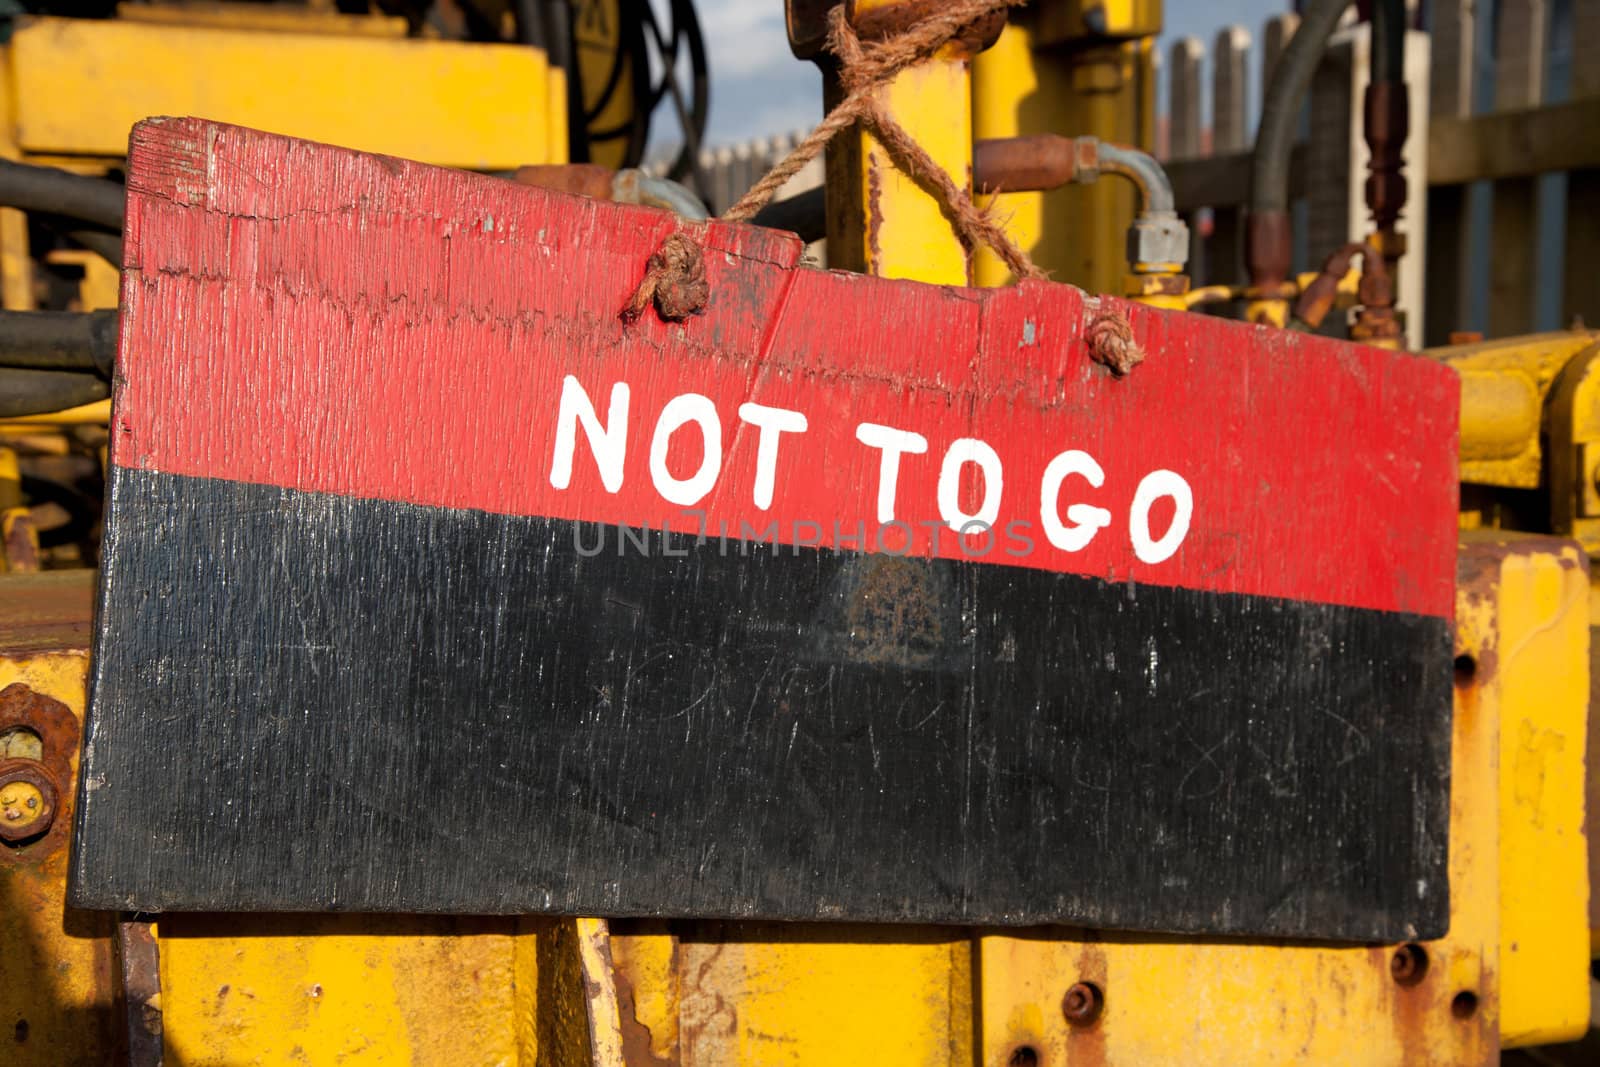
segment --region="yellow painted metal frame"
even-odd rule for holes
[[[352,917],[172,916],[159,923],[167,1050],[184,1064],[251,1062],[546,1063],[631,1062],[1009,1065],[1025,1046],[1040,1064],[1491,1063],[1504,1045],[1569,1039],[1587,1026],[1587,896],[1582,807],[1589,593],[1581,547],[1555,539],[1477,537],[1462,552],[1450,846],[1452,921],[1448,937],[1424,946],[1431,964],[1419,985],[1400,987],[1389,972],[1395,946],[1347,947],[1116,935],[1055,928],[1030,931],[722,923],[618,923],[610,937],[598,921]],[[82,1021],[107,1017],[113,985],[104,923],[63,911],[64,854],[30,873],[0,870],[0,988],[32,1018],[32,1062],[105,1058],[107,1031]],[[967,82],[967,60],[952,55],[904,75],[886,90],[886,105],[953,175],[970,165],[970,138],[1031,131],[986,125],[1055,78],[1094,78],[1073,62],[1021,63],[1038,45],[1013,26],[990,55],[1002,80]],[[956,284],[968,280],[967,256],[932,202],[863,134],[831,164],[857,194],[853,238],[834,252],[880,274]],[[71,149],[49,130],[74,128],[89,100],[36,105],[44,56],[71,64],[61,34],[105,31],[90,54],[123,64],[95,77],[128,77],[128,60],[105,51],[155,27],[111,24],[43,33],[0,55],[15,114],[0,124],[0,155],[37,151],[120,155],[103,130]],[[1117,290],[1132,193],[1107,182],[1104,193],[1072,206],[1091,227],[1070,232],[1035,193],[1001,199],[1014,231],[1059,278]],[[325,139],[462,165],[493,166],[480,129],[422,147],[376,145],[363,137],[429,137],[436,125],[385,133],[388,111],[344,112],[320,111]],[[287,63],[308,63],[314,34],[186,28],[234,59],[228,75],[272,87]],[[83,713],[86,641],[0,649],[0,685],[20,678]],[[1523,348],[1502,368],[1503,349],[1449,353],[1467,374],[1528,374],[1541,404],[1575,350],[1568,339]],[[1099,45],[1131,79],[1107,86],[1081,131],[1128,140],[1092,123],[1121,121],[1138,109],[1149,45],[1133,39]],[[1502,480],[1527,477],[1527,404],[1481,414],[1470,393],[1463,442],[1518,442],[1515,454],[1487,456]],[[258,106],[240,85],[190,92],[174,72],[162,83],[193,104],[155,110],[204,112],[212,102],[245,109],[232,120],[271,127],[276,103]],[[1093,1026],[1070,1026],[1060,1010],[1064,989],[1086,979],[1105,989],[1105,1012]],[[21,302],[11,213],[0,213],[0,286],[9,307]],[[537,145],[566,143],[547,80],[544,118],[524,99]],[[372,36],[356,50],[387,71],[404,49],[448,47]],[[1117,0],[1106,15],[1133,36],[1160,5]],[[171,37],[139,65],[179,65],[185,50]],[[334,82],[368,91],[385,83],[346,69]],[[616,978],[610,993],[583,980],[605,969],[608,947]],[[550,75],[517,49],[526,85]],[[502,129],[515,163],[540,162]],[[979,282],[1000,281],[981,253],[973,269]],[[493,111],[458,87],[454,104]],[[1049,256],[1097,234],[1057,264]]]
[[[859,128],[837,136],[826,154],[827,187],[840,193],[835,201],[843,210],[830,209],[827,233],[830,266],[881,276],[955,285],[968,285],[974,281],[969,253],[956,236],[936,200],[899,169],[887,151],[871,134]],[[931,61],[906,68],[878,93],[880,103],[958,184],[970,190],[973,136],[969,56],[960,42],[953,42]],[[853,16],[905,4],[907,0],[855,0]],[[842,93],[832,76],[826,79],[825,104],[832,108]]]
[[[14,141],[22,152],[118,157],[125,154],[129,129],[137,121],[154,114],[196,115],[357,148],[472,169],[509,169],[529,163],[565,161],[565,99],[560,77],[549,69],[542,52],[525,47],[331,34],[326,32],[275,32],[123,20],[20,19],[9,45]]]
[[[110,1063],[116,1046],[113,1019],[115,985],[112,976],[111,915],[67,911],[65,904],[67,850],[63,847],[34,862],[15,863],[0,855],[0,1049],[0,1059],[16,1067],[52,1067],[64,1063]],[[0,689],[19,682],[68,706],[80,719],[86,698],[90,605],[96,575],[87,570],[0,577]],[[72,769],[75,776],[78,758],[72,754]]]
[[[1590,1024],[1588,848],[1584,816],[1588,717],[1590,694],[1590,587],[1587,555],[1577,543],[1547,541],[1540,551],[1512,551],[1499,557],[1494,645],[1477,653],[1478,685],[1496,699],[1500,730],[1498,782],[1499,813],[1500,1033],[1506,1047],[1556,1043],[1581,1038]],[[1514,548],[1533,543],[1509,541]]]
[[[1103,7],[1108,27],[1120,27],[1129,37],[1080,35],[1067,39],[1062,27],[1082,24],[1082,15],[1067,19],[1052,5],[1014,15],[995,45],[973,60],[971,111],[974,136],[985,139],[1040,133],[1091,135],[1113,142],[1153,148],[1155,84],[1152,35],[1160,31],[1161,5],[1156,0],[1124,1]],[[1102,180],[1090,185],[1070,185],[1048,192],[1020,192],[982,198],[1006,223],[1008,233],[1055,279],[1095,292],[1121,293],[1130,267],[1126,257],[1126,234],[1137,207],[1134,192],[1126,181]],[[975,255],[975,275],[978,285],[1002,285],[1013,279],[1003,262],[986,248]]]
[[[1600,340],[1600,332],[1571,330],[1428,349],[1426,355],[1456,368],[1462,379],[1460,477],[1463,482],[1507,488],[1539,488],[1544,477],[1544,454],[1541,440],[1545,403],[1558,376],[1576,357]]]

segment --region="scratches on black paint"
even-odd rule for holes
[[[673,551],[579,556],[571,522],[419,507],[117,468],[114,490],[120,514],[167,517],[112,527],[95,690],[74,884],[77,903],[101,908],[513,912],[1029,924],[1372,940],[1435,937],[1446,924],[1446,825],[1452,644],[1446,619],[1102,581],[1010,567],[758,546],[744,553],[672,534]]]

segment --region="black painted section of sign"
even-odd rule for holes
[[[1443,619],[1092,580],[1007,566],[730,545],[650,534],[651,553],[618,552],[617,528],[403,505],[118,469],[103,602],[89,745],[74,874],[75,902],[93,908],[519,912],[1019,924],[1062,922],[1107,928],[1385,940],[1440,936],[1446,930],[1450,635]]]

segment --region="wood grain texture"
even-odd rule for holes
[[[1055,921],[1135,929],[1386,939],[1438,934],[1445,918],[1456,382],[1449,370],[1418,358],[1135,306],[1045,283],[983,293],[801,270],[794,238],[741,226],[684,227],[706,248],[712,305],[685,324],[617,321],[647,258],[680,223],[669,216],[187,119],[143,124],[133,140],[112,494],[73,892],[96,907],[568,912],[1016,924]],[[1134,536],[1142,484],[1164,470],[1193,494],[1189,530],[1154,556]],[[1120,381],[1088,360],[1083,327],[1114,304],[1151,357]],[[562,396],[577,388],[616,435],[615,460],[579,427],[566,480],[555,476]],[[883,542],[883,451],[862,437],[868,422],[917,434],[888,503],[904,532]],[[744,412],[748,403],[804,414],[806,428],[781,435],[762,503],[763,432]],[[1044,519],[1079,503],[1105,510],[1107,525],[1079,548],[1053,543]],[[1076,473],[1046,493],[1051,466],[1068,451],[1094,457],[1104,481]],[[658,430],[689,395],[716,430]],[[950,530],[950,511],[993,519],[997,545]],[[1181,505],[1170,498],[1147,510],[1151,534],[1170,533]],[[627,420],[607,406],[619,382],[630,386]],[[745,525],[777,543],[739,547]]]

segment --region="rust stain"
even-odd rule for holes
[[[1092,1022],[1075,1025],[1069,1019],[1066,1044],[1066,1064],[1070,1067],[1101,1067],[1108,1062],[1106,1052],[1106,1031],[1109,1024],[1108,1011],[1114,1010],[1115,991],[1108,982],[1107,958],[1104,950],[1097,942],[1085,942],[1077,953],[1077,972],[1073,983],[1092,983],[1101,993],[1103,1001]]]
[[[881,167],[877,159],[877,153],[869,149],[866,154],[867,188],[867,221],[868,273],[877,274],[881,272],[881,257],[880,234],[884,221],[881,203],[882,193],[882,182]]]
[[[1435,1050],[1430,1050],[1427,1035],[1426,1017],[1430,1003],[1434,999],[1431,987],[1438,981],[1428,982],[1426,976],[1410,986],[1391,981],[1385,997],[1393,1024],[1393,1031],[1403,1051],[1402,1063],[1429,1063]],[[1372,972],[1379,974],[1392,974],[1394,948],[1388,946],[1374,946],[1368,950]]]
[[[687,1055],[691,1062],[701,1058],[695,1051],[703,1044],[710,1048],[720,1047],[720,1042],[708,1039],[713,1035],[724,1037],[735,1033],[737,1028],[737,1006],[742,988],[718,988],[718,974],[723,956],[730,947],[724,937],[724,924],[712,922],[701,925],[699,937],[715,946],[710,951],[697,959],[693,975],[686,975],[680,991],[679,1056]],[[734,948],[742,954],[743,945]]]
[[[838,593],[842,598],[843,643],[851,659],[872,664],[930,665],[936,661],[945,644],[945,604],[937,572],[924,561],[881,554],[860,557],[842,575]]]
[[[80,731],[78,721],[67,705],[35,691],[22,682],[15,682],[0,692],[0,733],[20,728],[33,732],[41,741],[40,760],[12,759],[0,763],[0,773],[44,784],[42,791],[52,794],[53,813],[49,827],[42,835],[0,847],[0,866],[34,863],[60,849],[66,842],[70,827],[74,780],[72,760],[77,751]]]
[[[89,649],[91,639],[90,619],[92,614],[96,572],[90,569],[46,572],[30,575],[12,575],[6,579],[4,611],[0,616],[0,645],[10,657],[33,652],[52,652]]]
[[[623,1064],[627,1067],[681,1067],[681,1047],[675,1047],[668,1057],[656,1056],[653,1046],[653,1035],[650,1029],[638,1019],[635,992],[632,982],[623,968],[617,967],[613,969],[619,1013]],[[675,966],[677,955],[677,948],[675,944],[672,953]]]
[[[117,946],[121,964],[128,1047],[129,1067],[159,1067],[163,1059],[163,1022],[160,1004],[159,950],[149,922],[121,922],[117,928]]]

